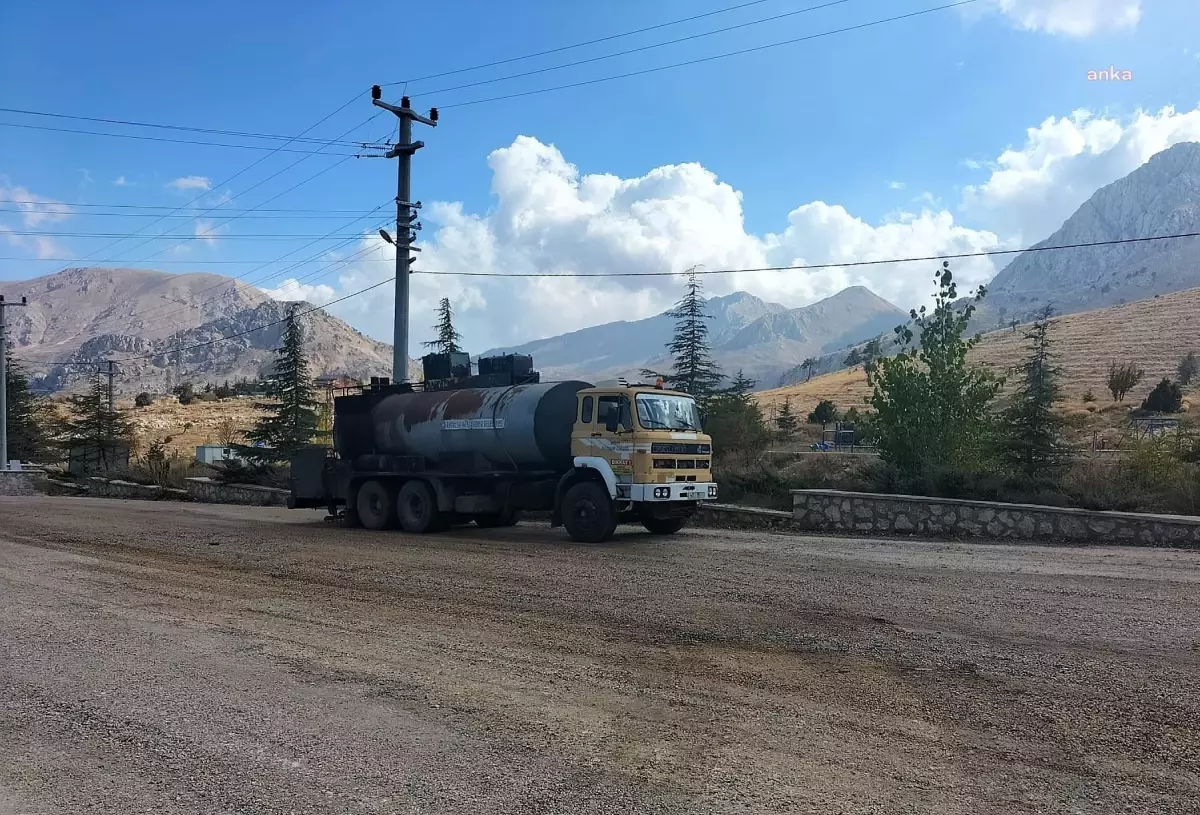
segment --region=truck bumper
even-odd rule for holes
[[[662,484],[630,484],[630,499],[635,502],[659,502],[700,501],[713,500],[717,498],[717,485],[713,482],[670,482]]]

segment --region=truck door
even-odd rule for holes
[[[608,460],[618,482],[630,483],[633,479],[633,460],[634,440],[632,413],[630,401],[625,395],[598,395],[597,400],[595,421],[589,435],[596,453]]]

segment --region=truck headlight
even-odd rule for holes
[[[670,498],[670,487],[656,487],[654,490],[654,498]]]
[[[717,486],[714,484],[710,484],[708,487],[708,497],[713,498],[717,497]]]

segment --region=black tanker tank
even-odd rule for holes
[[[469,388],[441,391],[391,394],[376,402],[367,415],[338,414],[335,432],[340,453],[364,453],[368,442],[373,454],[393,456],[420,456],[433,467],[450,458],[477,455],[499,470],[566,470],[572,465],[571,434],[576,415],[576,392],[592,386],[582,380],[488,388]],[[364,433],[366,420],[370,422],[371,433],[369,443]]]

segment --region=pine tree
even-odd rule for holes
[[[717,392],[722,376],[718,365],[712,360],[707,321],[710,317],[705,310],[705,301],[702,295],[702,286],[693,269],[689,276],[686,294],[667,315],[675,320],[674,336],[666,347],[672,359],[671,372],[663,376],[664,383],[670,387],[693,395],[703,400]]]
[[[42,462],[49,458],[50,448],[48,426],[51,420],[45,407],[30,390],[28,375],[18,361],[12,356],[11,347],[5,347],[6,360],[5,382],[7,402],[8,459],[14,460]]]
[[[442,298],[437,311],[438,321],[434,327],[437,334],[437,339],[423,343],[425,347],[431,348],[435,353],[453,353],[462,351],[460,344],[462,338],[460,333],[454,328],[452,320],[453,316],[453,310],[449,298]]]
[[[1053,404],[1061,395],[1061,369],[1057,364],[1057,357],[1051,349],[1052,313],[1048,306],[1039,313],[1023,335],[1029,344],[1027,358],[1018,366],[1019,382],[1012,402],[1003,415],[1006,432],[1005,452],[1011,466],[1025,477],[1032,479],[1052,479],[1067,460],[1067,452],[1063,439],[1063,421],[1053,410]]]
[[[106,470],[127,460],[127,452],[133,438],[133,426],[120,411],[114,408],[110,409],[107,382],[97,371],[92,378],[90,388],[86,393],[71,397],[70,417],[61,423],[61,440],[66,447],[83,447],[85,460],[97,460],[101,468]]]
[[[1200,362],[1197,358],[1195,352],[1189,351],[1180,361],[1177,368],[1177,377],[1180,384],[1186,386],[1190,384],[1200,371]]]
[[[806,373],[806,382],[812,379],[815,371],[819,364],[817,359],[811,357],[806,359],[800,364],[800,369]]]
[[[768,440],[768,432],[761,408],[751,394],[756,382],[739,370],[730,386],[710,395],[707,401],[709,415],[704,429],[712,436],[715,448],[726,451],[737,450],[760,451]]]
[[[266,385],[270,402],[256,404],[259,408],[269,412],[244,434],[249,443],[263,446],[242,447],[238,450],[246,457],[260,461],[287,461],[298,450],[322,435],[319,429],[319,404],[303,347],[304,338],[302,329],[293,310],[288,316],[283,333],[282,346],[278,349],[273,372],[268,378]]]
[[[798,419],[793,411],[790,403],[790,399],[785,399],[783,404],[775,421],[778,428],[783,435],[789,437],[795,432],[798,424]]]

